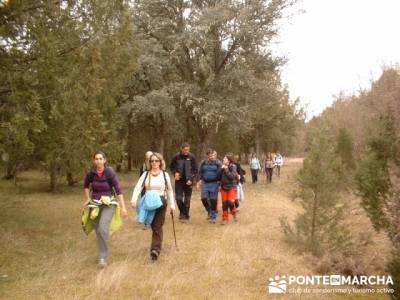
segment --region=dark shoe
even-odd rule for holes
[[[154,261],[158,259],[159,253],[155,250],[151,250],[151,251],[150,255],[152,260]]]

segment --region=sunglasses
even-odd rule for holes
[[[150,160],[151,164],[153,162],[160,162],[160,160]]]

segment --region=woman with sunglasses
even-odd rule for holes
[[[167,209],[167,197],[169,201],[171,210],[175,210],[175,204],[173,192],[169,174],[165,170],[165,162],[161,154],[157,153],[153,153],[149,158],[150,166],[150,170],[143,173],[139,179],[134,189],[131,202],[133,209],[135,206],[144,186],[146,191],[154,191],[159,194],[163,205],[156,210],[154,218],[151,224],[152,232],[152,240],[150,250],[150,255],[153,260],[157,260],[160,254],[163,240],[163,226]]]

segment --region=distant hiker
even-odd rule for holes
[[[140,172],[139,176],[140,176],[145,172],[149,170],[150,170],[150,164],[149,160],[150,156],[154,153],[151,151],[147,151],[145,154],[144,161],[142,167],[140,168]],[[147,230],[151,228],[150,224],[146,224],[145,222],[143,229],[143,230]]]
[[[257,182],[258,180],[258,173],[261,168],[260,162],[259,161],[255,153],[253,153],[250,160],[250,167],[252,178],[252,182],[253,184]]]
[[[206,210],[208,215],[207,219],[212,223],[215,223],[218,213],[217,209],[218,191],[219,190],[218,173],[221,168],[222,164],[217,158],[217,153],[212,149],[208,149],[206,153],[208,158],[200,163],[199,170],[199,178],[200,180],[197,184],[197,189],[199,190],[201,186],[201,200]]]
[[[238,174],[237,191],[235,199],[235,206],[237,211],[239,211],[239,209],[240,201],[244,200],[243,184],[245,183],[245,176],[246,172],[245,171],[241,166],[240,162],[239,157],[240,156],[236,155],[234,157],[234,163],[236,166],[237,172]]]
[[[158,208],[155,211],[154,217],[151,223],[152,233],[152,238],[150,250],[150,255],[153,260],[157,260],[161,252],[163,237],[163,226],[167,209],[167,197],[169,202],[171,210],[175,210],[175,204],[173,192],[169,174],[165,170],[165,162],[161,154],[157,153],[153,153],[150,157],[149,161],[151,166],[149,171],[145,171],[139,179],[133,191],[131,202],[133,208],[135,208],[139,197],[144,189],[145,192],[140,201],[144,201],[147,193],[153,197],[155,193],[160,198],[162,205]]]
[[[283,159],[282,155],[278,151],[275,156],[274,162],[277,169],[277,174],[279,178],[280,176],[280,170],[283,165]]]
[[[103,268],[107,266],[108,252],[108,248],[107,243],[109,238],[110,224],[113,218],[119,218],[118,213],[120,211],[122,217],[127,218],[127,212],[125,205],[122,191],[116,174],[114,170],[106,165],[106,157],[104,153],[99,151],[94,154],[93,168],[87,174],[84,180],[84,190],[85,198],[84,207],[87,212],[89,217],[93,222],[93,226],[95,230],[97,239],[98,259],[98,263],[99,267]],[[119,202],[115,201],[114,192],[117,196]]]
[[[228,211],[229,209],[235,221],[237,221],[236,216],[235,197],[236,199],[236,190],[238,175],[234,162],[234,158],[232,154],[226,154],[223,159],[222,166],[218,174],[218,177],[220,182],[223,213],[222,216],[222,225],[228,224],[229,216]]]
[[[274,165],[274,161],[271,153],[268,152],[265,159],[265,170],[267,179],[267,183],[272,183],[272,178]]]
[[[190,145],[186,143],[183,143],[180,152],[174,156],[172,160],[170,165],[170,169],[175,179],[175,192],[176,200],[180,213],[179,220],[183,223],[187,223],[189,219],[189,214],[191,197],[193,184],[198,172],[196,160],[194,155],[190,153]]]

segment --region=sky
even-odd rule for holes
[[[287,56],[288,62],[282,69],[282,82],[288,85],[291,99],[299,97],[302,104],[307,106],[308,118],[319,114],[334,101],[334,96],[342,92],[346,95],[351,95],[362,89],[369,88],[372,80],[378,79],[381,74],[383,65],[393,65],[400,62],[400,0],[300,0],[287,14],[291,15],[290,19],[284,18],[280,23],[280,35],[275,41],[273,50],[276,54]]]

